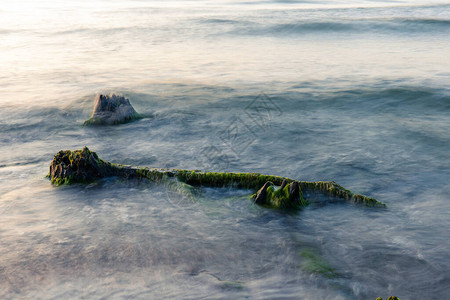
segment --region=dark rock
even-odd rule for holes
[[[296,204],[300,202],[300,188],[298,182],[294,181],[295,182],[291,182],[289,186],[289,192],[290,200],[292,203],[296,203]]]
[[[51,163],[49,170],[49,175],[51,182],[57,185],[77,183],[87,183],[95,181],[101,178],[112,176],[118,176],[128,178],[138,176],[137,169],[104,161],[98,157],[96,153],[91,151],[86,146],[81,150],[77,150],[73,151],[69,150],[61,151],[57,153]]]
[[[264,185],[257,193],[252,196],[257,204],[262,204],[276,208],[284,208],[288,209],[293,208],[298,208],[306,206],[307,204],[302,195],[302,191],[299,182],[295,181],[291,181],[289,185],[286,184],[290,181],[287,178],[279,182],[281,182],[280,188],[276,189],[271,181],[267,181]]]
[[[53,183],[57,185],[64,184],[68,184],[76,182],[90,182],[99,178],[103,177],[99,171],[100,167],[99,164],[100,160],[96,154],[92,152],[86,147],[81,150],[73,151],[67,150],[58,152],[54,157],[53,161],[51,162],[49,175]]]
[[[84,125],[109,125],[120,124],[130,122],[142,118],[142,116],[137,113],[130,103],[130,101],[126,98],[112,94],[109,96],[99,94],[96,99],[96,103],[93,112],[91,116],[88,120],[84,122]]]
[[[267,190],[270,186],[274,185],[269,181],[267,181],[259,191],[258,189],[258,191],[255,198],[255,203],[259,204],[263,204],[266,203],[267,194]]]
[[[282,190],[286,187],[287,183],[287,182],[285,178],[282,182],[282,183],[280,187],[281,191]]]

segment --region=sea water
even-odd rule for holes
[[[448,299],[450,295],[450,88],[450,4],[445,1],[203,1],[20,1],[3,2],[0,8],[0,244],[0,298],[7,299],[372,299],[394,295],[404,299]],[[107,161],[140,166],[264,173],[311,181],[333,180],[351,190],[375,198],[387,204],[387,209],[369,208],[339,201],[316,201],[301,211],[289,212],[263,208],[252,203],[249,190],[200,188],[195,199],[185,198],[167,187],[149,182],[110,178],[88,185],[54,187],[45,176],[54,154],[63,149],[80,149],[86,145]],[[120,126],[82,127],[83,121],[89,118],[97,93],[116,93],[126,96],[145,119]]]

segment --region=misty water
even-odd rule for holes
[[[444,1],[223,1],[20,1],[1,4],[0,12],[0,299],[372,299],[394,295],[402,299],[450,299],[450,88],[450,5]],[[198,188],[196,198],[187,198],[168,187],[147,181],[109,178],[87,185],[53,186],[46,177],[52,157],[62,149],[79,149],[86,146],[107,161],[139,166],[238,172],[256,172],[312,181],[333,180],[347,188],[386,203],[387,208],[373,208],[311,195],[311,205],[299,211],[285,211],[256,206],[249,197],[254,191],[229,188]],[[82,127],[92,112],[95,96],[100,93],[125,95],[144,119],[119,126]]]

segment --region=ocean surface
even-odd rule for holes
[[[0,299],[372,299],[394,295],[403,299],[450,300],[450,1],[384,1],[286,0],[146,1],[142,0],[42,1],[3,1],[0,10],[0,232]],[[351,190],[386,202],[387,209],[371,208],[344,202],[315,199],[309,207],[292,213],[256,206],[248,196],[254,191],[226,188],[201,188],[194,200],[164,186],[149,182],[109,178],[92,184],[54,187],[46,177],[52,157],[61,149],[79,149],[86,146],[108,161],[139,166],[264,173],[311,181],[332,180]],[[125,95],[144,119],[120,126],[82,127],[92,112],[95,96],[100,93]]]

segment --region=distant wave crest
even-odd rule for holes
[[[297,34],[320,33],[340,33],[344,32],[353,33],[366,33],[366,32],[391,34],[392,33],[424,33],[431,32],[448,33],[450,30],[450,20],[446,19],[418,19],[396,18],[394,19],[364,19],[328,21],[306,20],[280,24],[273,24],[269,25],[261,24],[238,29],[233,33],[242,34],[267,35],[278,34]]]

